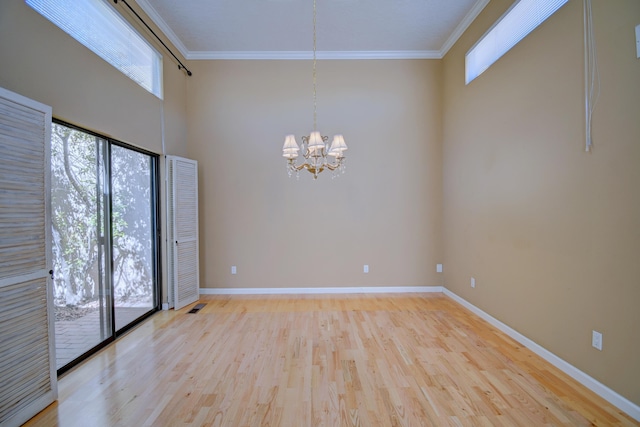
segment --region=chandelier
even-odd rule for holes
[[[301,146],[298,145],[294,135],[286,135],[283,149],[283,156],[288,160],[287,167],[290,178],[295,171],[297,175],[301,170],[305,169],[313,175],[315,180],[320,173],[326,169],[337,172],[338,171],[344,173],[345,165],[345,160],[344,151],[348,148],[342,135],[335,135],[330,146],[327,145],[328,137],[322,135],[317,129],[317,103],[316,80],[316,0],[314,0],[313,5],[313,131],[307,136],[302,136]],[[301,149],[302,150],[304,161],[299,164],[295,163]]]

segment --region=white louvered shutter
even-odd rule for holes
[[[49,276],[51,262],[50,193],[50,166],[51,108],[6,90],[0,87],[0,426],[19,426],[57,399],[52,294],[52,282]]]
[[[199,252],[198,229],[198,200],[197,165],[196,161],[173,156],[167,156],[168,192],[168,204],[169,208],[168,217],[168,235],[171,240],[168,245],[169,251],[169,289],[173,291],[173,300],[175,309],[179,309],[199,299]]]

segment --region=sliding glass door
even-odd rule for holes
[[[116,334],[152,312],[158,309],[157,245],[155,229],[157,221],[156,172],[157,157],[63,123],[54,123],[52,130],[52,214],[56,348],[57,369],[61,372],[115,338]]]
[[[152,204],[154,191],[152,158],[148,155],[115,145],[111,149],[112,191],[113,263],[113,282],[116,332],[156,306],[156,295],[154,283],[155,256],[154,227]]]

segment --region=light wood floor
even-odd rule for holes
[[[311,296],[232,296],[202,297],[207,306],[197,314],[188,314],[187,310],[160,312],[59,380],[60,400],[30,421],[27,426],[294,426],[445,426],[640,425],[505,335],[441,294]]]

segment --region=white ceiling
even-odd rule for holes
[[[187,59],[293,59],[310,58],[313,40],[312,25],[314,0],[136,0],[141,7],[165,33]],[[317,0],[317,49],[319,58],[442,58],[490,0]]]

